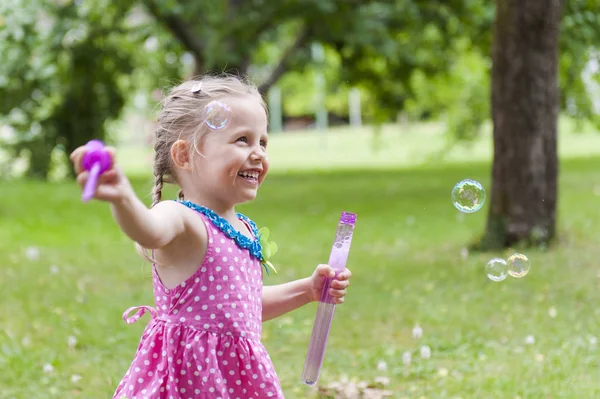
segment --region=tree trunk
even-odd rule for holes
[[[523,242],[529,245],[537,245],[549,242],[555,235],[558,166],[557,143],[557,123],[559,108],[558,69],[558,45],[559,25],[563,0],[497,0],[497,4],[492,51],[492,108],[494,151],[492,178],[491,201],[486,231],[481,243],[482,250],[499,249]]]

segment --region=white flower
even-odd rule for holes
[[[75,374],[71,376],[71,382],[75,384],[76,383],[83,378],[79,375]]]
[[[55,265],[51,265],[50,268],[50,274],[58,274],[59,272],[59,267]]]
[[[386,362],[382,360],[383,361],[379,361],[377,365],[377,370],[380,371],[386,371],[387,369],[387,364]]]
[[[438,374],[442,377],[446,377],[448,374],[448,369],[444,368],[440,368],[438,371]]]
[[[413,329],[412,332],[412,337],[415,339],[419,339],[421,338],[423,334],[423,330],[422,327],[417,324]]]
[[[39,249],[36,247],[29,247],[25,249],[25,254],[28,259],[34,261],[39,259],[40,253]]]
[[[402,356],[402,360],[404,365],[406,366],[410,366],[411,362],[411,352],[409,351],[405,351]]]
[[[68,340],[68,344],[69,348],[73,348],[77,345],[77,341],[76,337],[72,336],[69,336],[67,342]]]
[[[45,373],[49,373],[53,372],[54,369],[52,365],[50,364],[45,364],[43,367],[43,372]]]
[[[528,335],[525,340],[525,343],[529,345],[533,345],[535,342],[535,337],[532,335]]]
[[[550,307],[548,311],[548,313],[551,318],[555,318],[557,315],[557,311],[555,307]]]
[[[431,356],[431,350],[429,346],[425,345],[420,348],[420,355],[422,359],[429,359]]]
[[[535,355],[535,358],[537,362],[543,362],[544,360],[544,355],[539,353]]]

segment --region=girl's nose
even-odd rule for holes
[[[262,147],[259,148],[254,150],[252,153],[251,157],[253,160],[260,161],[264,160],[266,157],[266,153]]]

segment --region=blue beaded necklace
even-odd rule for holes
[[[267,267],[263,262],[262,248],[259,239],[260,239],[259,232],[255,223],[247,217],[240,213],[236,213],[236,216],[246,222],[250,227],[255,239],[251,239],[238,231],[225,219],[217,214],[212,210],[206,207],[198,205],[190,201],[180,200],[175,200],[178,202],[186,206],[191,209],[203,214],[217,227],[227,236],[235,241],[238,246],[244,249],[247,249],[252,256],[259,260],[269,275],[269,271]]]

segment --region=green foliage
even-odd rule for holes
[[[489,74],[491,65],[488,58],[483,56],[480,52],[468,48],[468,40],[464,39],[463,43],[457,43],[457,56],[447,72],[428,79],[426,75],[418,70],[414,72],[411,81],[411,85],[414,95],[406,104],[406,111],[415,121],[424,117],[441,120],[446,123],[446,130],[453,137],[466,140],[471,140],[477,137],[484,122],[489,118],[490,112]]]
[[[7,145],[15,157],[25,155],[29,162],[28,176],[45,179],[49,174],[52,151],[57,148],[66,154],[93,138],[105,139],[105,123],[118,117],[130,95],[155,74],[175,75],[180,69],[157,63],[155,58],[138,48],[148,34],[147,30],[131,27],[142,15],[129,13],[134,1],[109,2],[67,2],[53,3],[38,1],[12,0],[11,4],[3,4],[6,24],[0,33],[0,51],[6,61],[0,65],[0,112],[6,116],[1,121],[10,125],[16,134]],[[139,74],[140,68],[145,68],[143,78]]]
[[[562,94],[562,105],[568,114],[580,120],[591,120],[600,128],[600,114],[594,111],[593,103],[589,89],[590,83],[595,82],[597,88],[600,83],[600,74],[597,69],[595,74],[590,76],[587,82],[582,78],[582,74],[591,61],[595,60],[596,65],[600,65],[600,0],[574,0],[565,2],[565,14],[561,26],[560,45],[561,49],[560,68],[560,85]],[[600,92],[595,94],[600,97]]]

